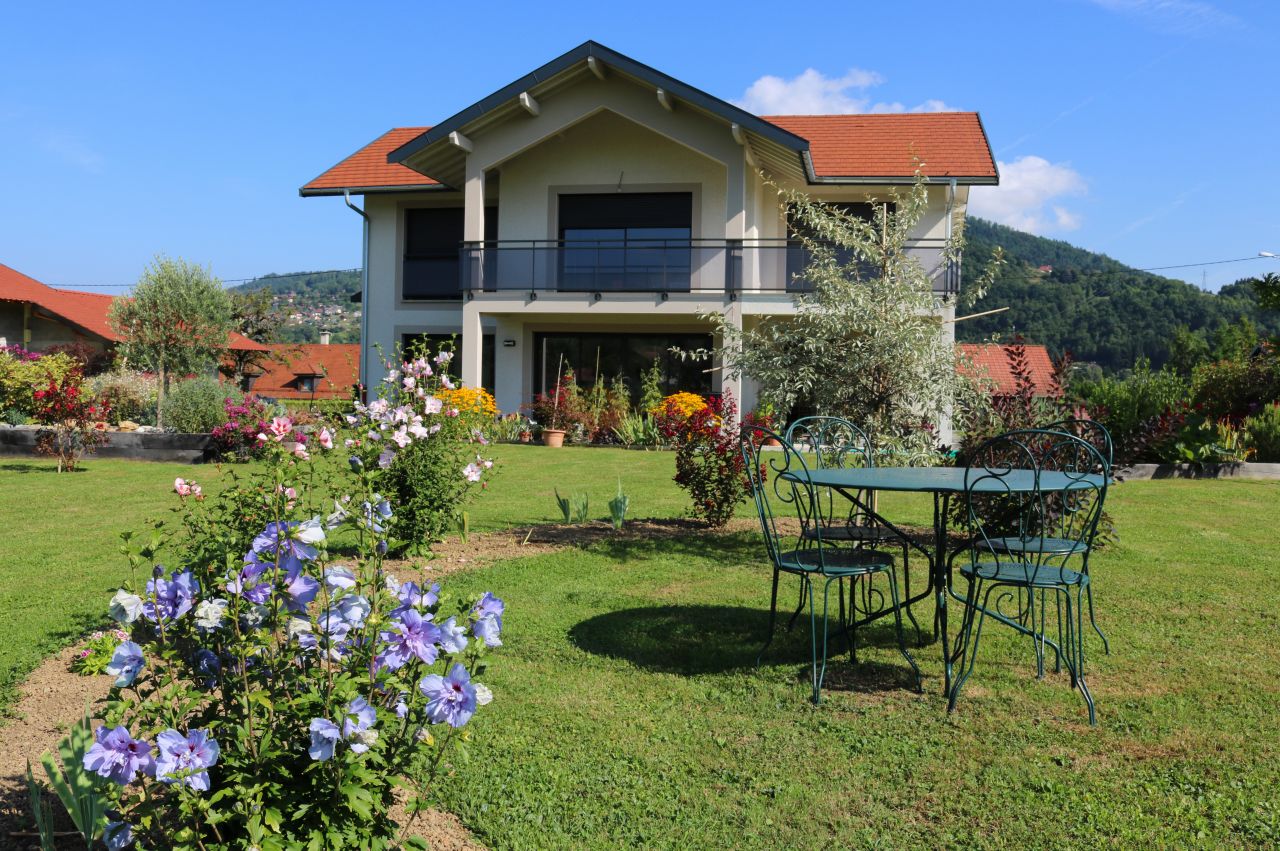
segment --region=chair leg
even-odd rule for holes
[[[790,632],[793,628],[799,616],[804,609],[806,591],[809,584],[809,578],[805,575],[801,575],[801,583],[798,603],[795,611],[788,622],[787,631]]]
[[[924,646],[924,639],[922,630],[911,608],[911,591],[909,561],[909,545],[904,542],[902,546],[903,556],[903,577],[907,616],[912,624],[916,634],[916,640],[917,646]]]
[[[1092,591],[1092,586],[1091,582],[1085,586],[1085,592],[1087,600],[1090,624],[1101,640],[1102,640],[1105,654],[1109,656],[1109,641],[1098,625],[1096,621]]]
[[[1097,726],[1096,711],[1094,701],[1086,683],[1084,673],[1083,611],[1083,591],[1077,585],[1076,598],[1076,622],[1074,655],[1075,653],[1075,684],[1079,689],[1086,703],[1088,710],[1089,722],[1091,726]],[[1071,602],[1069,594],[1067,600],[1068,617],[1071,617]]]
[[[777,601],[780,576],[780,571],[775,567],[773,574],[770,611],[769,620],[769,625],[766,640],[757,657],[756,663],[757,669],[760,665],[764,655],[770,646],[774,638],[777,615]]]
[[[910,666],[914,674],[917,692],[923,692],[922,678],[921,673],[915,661],[907,649],[903,627],[902,610],[899,604],[899,597],[896,570],[890,566],[889,571],[890,588],[894,610],[896,631],[900,651]]]
[[[812,675],[813,691],[812,702],[816,705],[820,704],[822,683],[824,678],[827,658],[828,628],[828,612],[829,590],[832,579],[828,579],[824,584],[822,626],[823,631],[821,660],[819,665],[817,634],[817,621],[816,610],[813,599],[813,582],[808,582],[809,605],[811,621]]]
[[[1055,590],[1055,603],[1057,616],[1058,630],[1058,648],[1064,648],[1063,635],[1062,599],[1059,593]],[[1059,649],[1055,654],[1054,673],[1060,673],[1062,666],[1062,653]],[[1068,617],[1066,636],[1070,637],[1070,621]],[[1042,597],[1045,592],[1042,591]]]
[[[981,613],[977,609],[976,601],[981,589],[981,580],[970,578],[966,596],[966,606],[960,634],[956,640],[962,644],[963,649],[960,654],[961,662],[956,670],[956,676],[948,696],[948,713],[954,711],[962,687],[972,671],[976,658],[982,625],[985,618],[986,598]],[[977,618],[977,629],[973,628],[975,617]],[[986,595],[989,599],[990,589]]]

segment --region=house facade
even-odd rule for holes
[[[388,351],[420,337],[456,336],[463,382],[491,389],[501,410],[514,411],[551,385],[561,364],[574,369],[581,384],[620,377],[637,389],[639,373],[657,361],[664,369],[668,391],[731,392],[748,411],[756,395],[750,381],[731,379],[709,364],[678,360],[668,350],[715,346],[707,313],[720,313],[743,328],[795,312],[795,295],[803,290],[804,251],[791,235],[777,190],[790,187],[862,214],[914,181],[918,166],[929,179],[927,212],[912,243],[933,280],[940,312],[950,316],[960,272],[942,261],[942,247],[964,212],[970,186],[996,184],[997,172],[981,122],[975,113],[759,117],[594,42],[587,42],[437,125],[392,129],[301,188],[302,196],[342,196],[364,219],[362,382],[369,386],[384,374],[375,347]]]

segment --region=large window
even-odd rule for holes
[[[420,344],[424,345],[427,351],[433,354],[439,350],[443,343],[445,348],[450,348],[456,353],[449,365],[447,372],[454,380],[460,380],[462,369],[462,351],[460,335],[417,333],[402,335],[401,343],[402,349],[406,356],[414,353],[414,349]],[[492,394],[495,386],[495,340],[493,334],[483,334],[482,339],[481,385]]]
[[[704,395],[711,393],[712,385],[709,363],[683,360],[669,352],[672,347],[688,350],[712,348],[712,337],[708,334],[588,333],[550,332],[535,334],[534,392],[541,393],[554,386],[557,368],[561,364],[574,370],[577,383],[583,387],[593,387],[598,377],[608,381],[620,377],[626,382],[635,403],[639,401],[642,373],[658,362],[666,378],[664,392],[668,394],[683,390]]]
[[[559,238],[565,243],[561,256],[560,289],[572,291],[689,291],[691,269],[692,193],[611,193],[607,194],[564,194],[559,197]]]
[[[464,210],[460,207],[445,208],[418,208],[405,210],[405,247],[402,280],[402,297],[406,300],[461,299],[460,266],[460,250],[464,234]],[[485,240],[495,239],[497,232],[497,208],[485,208]]]

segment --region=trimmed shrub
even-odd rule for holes
[[[1280,401],[1270,405],[1244,421],[1243,428],[1247,433],[1247,440],[1255,450],[1254,460],[1260,462],[1280,462]]]
[[[208,433],[227,422],[225,403],[229,398],[237,402],[244,397],[229,386],[209,377],[201,377],[184,381],[172,387],[163,403],[163,420],[166,426],[183,433]]]
[[[18,347],[6,347],[0,351],[0,410],[17,412],[30,418],[36,410],[34,395],[36,391],[46,389],[50,382],[60,383],[72,372],[78,369],[79,362],[69,355],[63,354],[40,355],[28,352]]]

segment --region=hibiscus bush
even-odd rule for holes
[[[422,552],[458,523],[464,506],[493,463],[474,450],[488,442],[472,417],[464,416],[451,402],[459,398],[456,385],[446,371],[454,353],[445,347],[429,358],[426,349],[415,350],[415,356],[393,365],[376,389],[377,398],[367,404],[356,403],[355,412],[344,417],[350,432],[344,442],[351,453],[351,464],[368,476],[378,490],[398,506],[395,516],[387,521],[392,551]]]
[[[722,527],[732,518],[737,506],[749,495],[749,482],[740,448],[735,403],[727,394],[708,398],[697,410],[688,411],[688,404],[669,396],[663,408],[655,417],[659,431],[676,449],[676,483],[690,493],[692,515],[713,527]]]
[[[50,376],[46,388],[34,392],[34,419],[43,426],[37,437],[36,450],[39,454],[55,457],[58,461],[58,472],[75,470],[83,455],[94,453],[99,446],[106,442],[105,421],[110,415],[109,405],[101,401],[94,402],[81,388],[82,374],[74,368],[59,379]]]
[[[490,650],[501,645],[504,603],[489,593],[471,599],[449,595],[435,583],[399,582],[383,565],[398,508],[381,490],[386,470],[355,455],[349,464],[333,464],[318,456],[335,445],[334,434],[322,429],[309,450],[298,441],[288,418],[276,418],[259,433],[265,463],[210,497],[195,482],[177,479],[178,523],[161,523],[145,537],[123,535],[133,579],[112,598],[108,613],[130,634],[114,650],[105,671],[116,678],[95,741],[83,758],[83,767],[99,776],[110,803],[99,835],[108,847],[310,849],[425,847],[388,816],[399,789],[412,815],[424,806],[429,788],[451,770],[450,759],[469,738],[468,722],[493,696],[475,677],[483,675]],[[446,438],[426,425],[408,446]],[[461,466],[452,475],[466,482]]]

